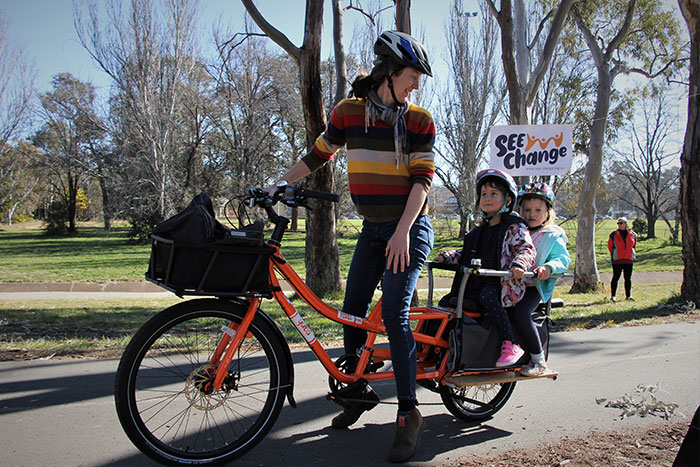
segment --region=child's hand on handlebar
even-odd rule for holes
[[[544,280],[548,279],[550,275],[550,271],[549,267],[545,266],[541,266],[535,269],[534,268],[533,273],[535,273],[538,280]]]
[[[519,267],[515,266],[511,268],[512,276],[512,277],[516,279],[520,279],[524,276],[525,270]]]

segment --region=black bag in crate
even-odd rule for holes
[[[463,313],[461,320],[456,323],[449,336],[450,352],[450,358],[448,362],[448,370],[452,371],[472,369],[473,370],[491,368],[495,367],[495,363],[500,354],[501,341],[495,326],[487,316],[475,319]],[[535,309],[531,314],[547,359],[548,356],[549,344],[549,317]],[[531,351],[525,344],[515,324],[511,320],[511,325],[517,341],[522,347],[525,353],[521,360],[524,364],[529,360]]]
[[[208,195],[202,193],[194,198],[184,211],[156,226],[151,233],[152,245],[151,258],[146,278],[180,295],[188,294],[226,296],[245,295],[256,293],[269,296],[271,289],[269,282],[268,257],[275,249],[264,245],[262,220],[238,230],[229,230],[215,219],[211,201]]]
[[[150,234],[170,239],[178,243],[197,244],[210,243],[225,238],[229,230],[215,219],[212,201],[207,193],[201,193],[193,198],[189,205],[181,212],[155,226]]]

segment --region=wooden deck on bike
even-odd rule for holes
[[[465,387],[477,385],[507,383],[528,380],[547,378],[554,380],[558,377],[558,373],[551,370],[539,376],[524,376],[518,373],[517,369],[512,370],[501,371],[490,373],[475,373],[463,374],[446,377],[444,380],[445,383],[460,387]]]

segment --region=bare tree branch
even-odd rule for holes
[[[255,22],[266,35],[281,47],[292,57],[293,57],[298,63],[301,57],[301,50],[290,41],[287,36],[269,23],[262,15],[257,8],[252,0],[241,0],[242,3]]]

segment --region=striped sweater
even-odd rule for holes
[[[313,147],[303,160],[312,172],[328,162],[341,147],[347,145],[348,174],[350,195],[360,215],[372,222],[385,222],[400,219],[413,184],[419,184],[429,191],[434,171],[433,145],[435,138],[435,129],[431,115],[421,107],[411,104],[405,116],[406,125],[407,153],[397,166],[394,142],[394,128],[380,120],[370,122],[366,128],[365,109],[365,99],[351,98],[342,101],[334,109],[326,131],[318,137]],[[427,214],[427,200],[420,214]]]

